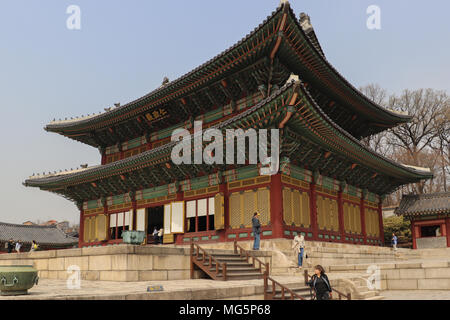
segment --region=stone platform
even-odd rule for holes
[[[43,251],[15,254],[6,254],[0,255],[0,265],[33,265],[38,271],[40,279],[53,279],[66,280],[72,272],[67,270],[75,268],[81,271],[81,279],[95,281],[118,281],[123,282],[183,280],[190,279],[190,247],[160,246],[148,246],[116,245],[109,246],[49,251]],[[258,252],[257,254],[261,259],[271,263],[271,254],[267,252]],[[201,271],[195,271],[194,275],[197,279],[204,277]],[[230,251],[213,249],[214,253],[227,253]]]
[[[190,279],[190,249],[188,245],[182,246],[171,245],[165,246],[146,246],[117,245],[111,246],[85,248],[0,255],[0,265],[33,265],[39,272],[40,278],[65,280],[70,275],[67,271],[70,267],[80,268],[82,280],[103,281],[119,281],[123,282],[185,280]],[[371,263],[395,262],[420,258],[416,251],[403,249],[395,253],[389,248],[321,242],[313,242],[307,241],[306,252],[309,258],[305,262],[305,267],[311,267],[319,263],[327,270],[330,265],[343,265]],[[296,257],[291,247],[292,241],[284,239],[262,241],[260,251],[251,252],[265,262],[270,262],[272,275],[290,275],[301,276],[303,272],[296,268]],[[216,253],[228,253],[233,251],[233,242],[204,244],[202,247]],[[253,242],[247,241],[238,243],[247,250],[251,248]],[[199,278],[204,276],[200,271],[196,271],[194,277]]]
[[[25,298],[78,299],[85,297],[90,299],[106,298],[101,292],[107,292],[108,299],[164,299],[181,295],[179,299],[202,299],[203,291],[209,292],[210,288],[221,288],[224,292],[210,292],[209,298],[214,299],[240,299],[246,298],[258,299],[262,297],[263,280],[217,282],[205,279],[205,275],[200,270],[194,273],[195,280],[190,280],[190,246],[145,246],[117,245],[111,246],[52,251],[0,255],[0,265],[33,265],[38,269],[41,283],[35,290],[43,290],[39,296],[29,296]],[[435,251],[423,253],[417,251],[402,249],[395,252],[388,248],[308,241],[306,251],[309,257],[305,265],[311,275],[314,264],[322,264],[327,271],[333,286],[344,293],[352,292],[353,299],[380,299],[379,293],[368,289],[365,279],[367,266],[375,264],[388,266],[423,258],[421,254],[426,254],[427,259],[448,253],[439,253]],[[271,265],[271,275],[296,285],[304,284],[304,269],[296,268],[296,257],[291,248],[292,241],[285,239],[262,241],[261,250],[251,252]],[[81,291],[65,291],[65,282],[72,273],[68,268],[78,268],[84,284]],[[202,244],[203,248],[216,253],[230,253],[233,249],[233,242],[226,243]],[[147,294],[146,287],[154,284],[164,284],[166,292]],[[383,289],[398,288],[387,277],[383,275]],[[250,249],[252,241],[238,243],[246,249]],[[178,293],[181,284],[183,293]],[[234,289],[234,293],[224,293]],[[248,284],[254,288],[249,290]],[[389,273],[396,274],[396,270]],[[198,288],[198,292],[193,289]]]
[[[190,275],[189,250],[185,248],[180,248],[120,245],[115,246],[98,247],[75,249],[0,255],[0,265],[33,265],[38,270],[40,279],[55,279],[66,280],[70,274],[67,270],[71,267],[78,267],[81,272],[82,280],[103,281],[114,281],[129,282],[159,280],[174,280],[189,279]]]
[[[264,296],[263,280],[230,281],[216,281],[204,279],[188,280],[156,281],[127,282],[81,281],[81,289],[68,289],[65,280],[56,280],[44,279],[36,286],[30,290],[30,294],[26,296],[6,297],[0,296],[0,300],[214,300],[218,299],[223,300],[229,299],[236,300],[262,300]],[[290,286],[297,286],[303,284],[302,280],[297,277],[276,277],[276,280],[283,284]],[[164,291],[160,292],[147,292],[147,286],[158,286],[163,285]]]

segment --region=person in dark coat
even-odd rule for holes
[[[260,248],[260,241],[261,225],[259,219],[259,215],[256,211],[252,219],[252,229],[255,239],[254,238],[253,250],[259,250]]]
[[[13,250],[15,246],[14,243],[13,239],[10,239],[8,242],[7,247],[7,251],[8,253],[12,253]]]
[[[332,289],[328,278],[325,272],[323,267],[319,265],[318,265],[316,266],[315,267],[314,274],[311,279],[308,283],[308,285],[314,289],[316,295],[316,299],[319,300],[330,300],[332,297]]]

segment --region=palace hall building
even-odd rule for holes
[[[302,232],[308,240],[373,245],[383,245],[382,198],[403,185],[431,178],[430,171],[397,163],[376,153],[362,144],[360,140],[411,120],[410,116],[386,109],[370,100],[349,83],[327,60],[307,15],[296,15],[288,2],[284,1],[270,16],[245,37],[227,50],[174,81],[165,80],[161,87],[134,101],[107,109],[102,113],[80,118],[52,122],[45,127],[46,131],[60,134],[98,149],[101,154],[101,164],[70,171],[32,176],[23,184],[58,194],[77,204],[80,212],[80,247],[122,243],[121,233],[125,230],[145,231],[150,244],[154,229],[164,228],[164,243],[188,244],[192,241],[203,243],[252,239],[251,220],[254,212],[259,212],[262,225],[261,239],[289,239]],[[272,175],[262,175],[263,165],[252,165],[248,160],[243,164],[175,164],[170,157],[176,142],[171,139],[174,130],[182,128],[193,134],[195,121],[203,121],[203,129],[280,129],[280,163],[278,172]]]

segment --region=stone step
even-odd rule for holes
[[[246,258],[240,257],[241,256],[226,257],[214,256],[214,258],[220,262],[237,261],[245,261],[246,263]]]
[[[378,295],[377,296],[373,296],[365,299],[363,300],[384,300],[385,298],[384,296]]]
[[[215,264],[217,260],[220,263],[225,263],[223,262],[231,263],[235,262],[242,263],[247,263],[247,261],[245,259],[241,258],[228,258],[224,259],[216,258],[215,256],[216,261],[212,260],[212,264]],[[205,261],[205,263],[209,263],[209,259],[207,258]],[[202,261],[202,258],[197,258],[197,261]]]
[[[282,300],[282,298],[281,294],[280,294],[273,296],[273,300]],[[305,300],[311,300],[311,297],[308,295],[309,296],[298,294]],[[290,300],[291,298],[290,292],[289,294],[288,291],[285,295],[285,300]],[[303,300],[294,296],[294,299],[292,300]]]
[[[243,257],[238,254],[232,253],[212,253],[211,255],[215,257],[215,258],[219,258],[223,259],[228,258],[241,258]]]
[[[262,274],[259,272],[260,271],[253,268],[227,268],[227,275],[237,274],[241,274],[255,273]],[[216,269],[214,268],[209,269],[212,271],[213,271]]]
[[[377,292],[375,291],[362,291],[364,292],[360,292],[356,293],[356,298],[363,299],[365,299],[377,296]]]
[[[253,267],[253,264],[249,263],[246,261],[223,261],[227,263],[227,268],[234,267]],[[211,266],[213,266],[215,269],[216,264],[215,260],[214,262],[213,260]],[[204,264],[205,266],[209,266],[209,261]],[[219,262],[219,266],[221,263],[223,262]]]
[[[223,260],[218,262],[220,263],[219,264],[226,262],[227,264],[227,266],[253,266],[253,264],[248,262],[245,260]],[[214,266],[216,265],[216,261],[212,261],[212,265]],[[210,262],[206,262],[206,266],[208,263]]]
[[[259,279],[263,279],[263,274],[262,274],[258,272],[250,272],[248,273],[227,273],[227,279],[231,281],[234,280],[242,280]]]
[[[297,293],[298,292],[306,292],[309,294],[310,290],[311,291],[309,286],[301,285],[302,284],[298,284],[296,285],[291,285],[285,286],[289,289]],[[281,287],[277,286],[275,290],[276,293],[278,293],[282,291]],[[271,288],[271,286],[269,283],[269,288]]]

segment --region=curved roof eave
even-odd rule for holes
[[[289,7],[289,11],[292,19],[310,47],[316,54],[315,56],[322,60],[329,69],[333,75],[337,77],[345,86],[358,96],[370,107],[385,114],[386,115],[395,119],[397,119],[398,123],[402,123],[410,121],[413,117],[411,115],[403,114],[399,112],[393,111],[379,105],[370,99],[360,91],[356,88],[338,71],[335,68],[327,59],[317,47],[306,33],[301,26],[299,21],[297,20],[292,8]]]
[[[52,123],[46,125],[44,130],[59,133],[63,133],[65,129],[85,124],[93,123],[104,120],[106,118],[126,112],[136,107],[145,100],[152,99],[163,94],[166,94],[178,88],[182,83],[184,81],[188,82],[195,79],[192,79],[196,73],[211,66],[220,59],[224,57],[243,44],[244,44],[266,26],[269,22],[277,17],[286,7],[284,5],[279,7],[257,27],[234,45],[220,53],[211,59],[194,69],[175,80],[170,82],[166,85],[158,88],[152,91],[144,96],[124,105],[98,115],[85,117],[80,120],[65,120]]]
[[[321,118],[325,121],[348,140],[353,144],[362,149],[366,152],[372,155],[382,162],[387,163],[408,175],[412,174],[421,179],[429,179],[434,177],[430,169],[426,168],[421,168],[408,165],[400,164],[376,152],[363,144],[357,139],[350,134],[333,121],[331,119],[321,108],[314,99],[309,92],[302,82],[300,89],[307,97],[310,102],[319,114]]]
[[[206,69],[241,45],[248,41],[260,30],[279,15],[286,13],[290,14],[292,19],[310,47],[315,52],[318,59],[322,60],[331,73],[341,81],[344,89],[348,90],[357,96],[365,105],[378,113],[384,114],[386,123],[392,126],[409,121],[412,117],[408,115],[404,115],[387,109],[375,103],[363,94],[350,83],[330,64],[326,58],[308,36],[301,26],[288,2],[279,7],[256,28],[250,33],[234,45],[198,67],[174,81],[151,92],[146,95],[127,104],[101,114],[88,116],[78,120],[66,120],[48,124],[45,128],[46,131],[54,132],[63,134],[79,132],[85,132],[95,130],[95,125],[103,121],[109,121],[115,117],[131,111],[146,101],[151,100],[169,93],[178,88],[183,86],[183,82],[188,82],[193,80],[195,73]]]

